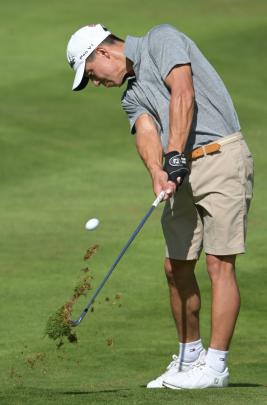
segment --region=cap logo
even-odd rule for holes
[[[84,56],[88,54],[92,47],[94,47],[94,45],[95,44],[91,43],[89,45],[83,53],[83,55],[82,53],[79,57],[80,60],[84,58]]]
[[[75,57],[71,57],[69,60],[69,64],[71,67],[72,69],[75,64],[76,58]]]

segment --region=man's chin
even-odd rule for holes
[[[125,83],[128,78],[128,75],[125,75],[122,80],[122,81],[118,83],[114,82],[105,82],[104,85],[106,88],[116,87],[120,87]]]
[[[120,87],[121,85],[121,83],[118,84],[118,83],[110,81],[106,81],[108,82],[103,83],[104,87],[109,88],[116,87]]]
[[[120,87],[125,83],[123,82],[119,83],[110,83],[104,87],[109,88],[113,88],[117,87],[118,89]]]

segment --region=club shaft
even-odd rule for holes
[[[109,270],[100,284],[94,293],[92,297],[78,319],[75,321],[73,321],[73,325],[78,325],[82,320],[94,302],[96,298],[105,284],[117,265],[139,232],[145,223],[157,206],[162,200],[164,196],[164,195],[163,191],[157,198],[152,205],[143,218],[130,237],[128,241],[124,247],[122,249],[118,256],[113,263]]]
[[[121,259],[124,255],[128,248],[131,244],[149,217],[156,207],[155,206],[151,206],[151,207],[137,227],[134,231],[130,237],[128,241],[121,251],[116,259],[113,263],[109,270],[100,284],[94,293],[92,297],[85,308],[84,309],[79,319],[79,323],[81,321],[88,311],[94,302],[99,293],[106,283],[108,279]]]

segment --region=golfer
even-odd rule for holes
[[[83,90],[90,80],[95,86],[116,87],[127,81],[127,87],[122,96],[122,106],[129,119],[131,133],[135,135],[137,149],[151,176],[154,193],[165,192],[165,206],[162,217],[162,224],[166,245],[165,271],[169,288],[171,307],[179,339],[179,356],[174,355],[165,372],[147,384],[148,388],[168,387],[174,389],[186,389],[228,386],[229,370],[227,364],[229,348],[240,307],[240,297],[235,271],[236,254],[244,253],[248,210],[252,196],[253,162],[251,154],[241,133],[239,121],[230,96],[221,78],[192,40],[168,24],[156,26],[142,37],[127,36],[125,41],[117,37],[100,24],[84,26],[73,34],[67,46],[67,59],[75,74],[72,90]],[[205,253],[206,265],[211,284],[212,298],[210,343],[206,353],[200,336],[199,317],[201,302],[199,289],[194,273],[196,264],[203,249]]]

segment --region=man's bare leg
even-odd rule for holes
[[[170,388],[182,388],[186,389],[214,387],[224,387],[228,385],[229,377],[229,372],[227,366],[227,361],[228,351],[235,326],[239,311],[240,303],[239,291],[235,274],[235,256],[219,256],[207,255],[206,259],[208,272],[210,277],[212,289],[212,315],[210,345],[205,360],[205,364],[200,367],[195,367],[184,373],[178,373],[164,377],[163,381],[163,385]],[[184,326],[178,323],[178,329],[182,328],[182,333],[184,333]],[[187,296],[191,296],[190,292]]]
[[[199,333],[199,321],[200,299],[199,289],[195,278],[194,271],[196,261],[182,261],[167,259],[165,261],[165,270],[170,292],[170,299],[171,307],[177,330],[178,337],[180,344],[179,357],[173,359],[164,373],[147,384],[147,388],[163,388],[163,382],[168,376],[176,374],[184,374],[178,372],[188,370],[205,355]]]
[[[227,351],[229,348],[231,340],[234,330],[240,307],[240,296],[235,271],[235,255],[227,256],[222,256],[206,255],[207,268],[211,282],[212,290],[211,330],[210,347],[218,350]]]
[[[177,330],[179,341],[184,343],[200,340],[199,321],[199,313],[201,304],[199,288],[196,280],[194,272],[196,261],[183,261],[171,259],[165,259],[165,271],[168,283],[170,295],[170,301],[171,307]]]

